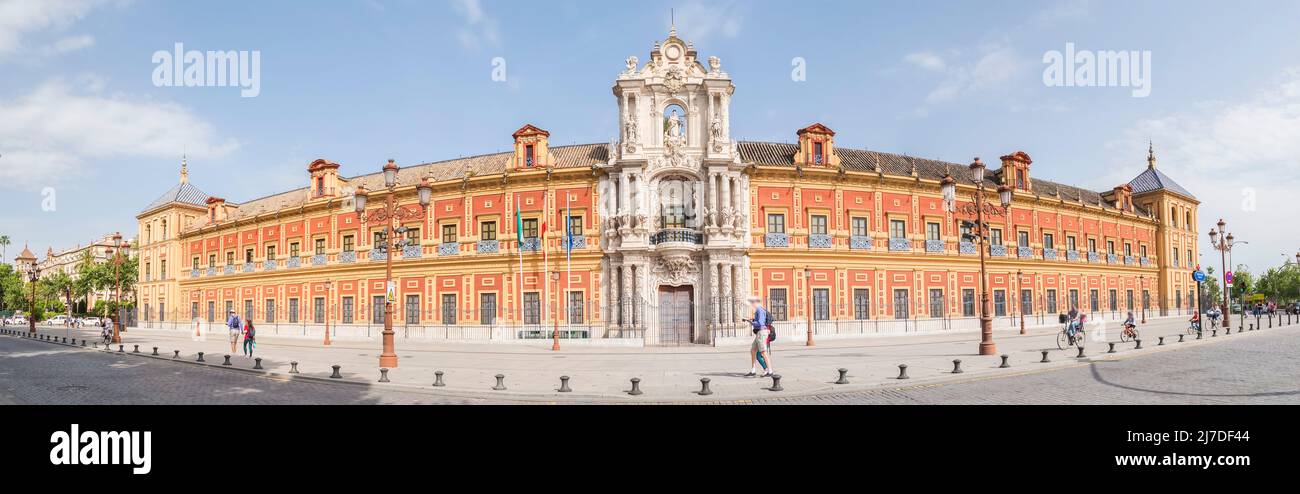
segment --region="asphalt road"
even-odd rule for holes
[[[1082,362],[1072,367],[1035,373],[1029,366],[1016,375],[910,387],[888,387],[843,393],[783,397],[727,403],[820,404],[1300,404],[1300,366],[1294,358],[1300,351],[1300,340],[1292,329],[1222,339],[1214,344],[1174,350],[1111,361]],[[266,377],[253,373],[81,349],[12,337],[0,337],[0,404],[479,404],[512,402],[489,396],[462,398],[385,387]]]

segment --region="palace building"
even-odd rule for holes
[[[183,165],[179,184],[139,213],[139,325],[189,326],[221,322],[230,308],[279,334],[320,337],[327,326],[336,338],[378,338],[386,297],[393,302],[397,338],[487,341],[548,341],[556,327],[567,341],[639,345],[733,342],[748,337],[746,297],[759,295],[777,318],[780,338],[801,338],[810,318],[817,336],[977,329],[981,248],[986,256],[990,306],[999,329],[1012,328],[1023,313],[1031,324],[1056,324],[1055,314],[1071,309],[1118,318],[1145,308],[1149,318],[1186,310],[1195,301],[1196,198],[1157,169],[1153,151],[1133,181],[1099,192],[1040,179],[1029,154],[1013,150],[989,167],[978,190],[969,165],[838,146],[833,128],[816,122],[796,131],[797,144],[735,141],[730,134],[730,108],[735,87],[716,56],[701,61],[693,44],[677,38],[675,31],[654,45],[646,62],[630,56],[612,86],[620,137],[607,143],[551,147],[548,131],[528,123],[512,133],[513,151],[400,167],[391,193],[377,163],[345,167],[321,158],[306,165],[303,187],[241,202],[211,195],[190,184]],[[388,254],[374,247],[386,223],[374,219],[390,193],[407,212],[400,223],[410,244]],[[989,241],[985,246],[967,237],[977,191],[984,190]],[[366,216],[357,214],[353,194],[362,187],[369,191]],[[427,208],[421,208],[415,189],[424,180],[434,189]],[[947,176],[956,181],[956,195],[946,201],[940,186]],[[394,256],[391,295],[385,280],[386,255]],[[1010,207],[1000,207],[999,187],[1009,194]]]

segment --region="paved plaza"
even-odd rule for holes
[[[263,370],[253,370],[254,360],[232,353],[231,366],[222,366],[230,344],[217,338],[197,339],[177,331],[133,329],[123,335],[123,352],[79,346],[83,338],[98,336],[96,331],[40,328],[39,335],[79,341],[75,347],[8,335],[0,339],[0,403],[725,403],[768,402],[821,403],[1300,403],[1288,377],[1294,375],[1296,325],[1230,334],[1187,336],[1183,318],[1164,318],[1141,326],[1143,346],[1116,342],[1115,353],[1108,353],[1109,342],[1087,341],[1084,359],[1074,350],[1056,350],[1055,331],[999,332],[995,338],[1010,367],[1002,368],[1000,356],[975,356],[978,334],[967,333],[841,340],[810,347],[782,345],[774,357],[783,390],[771,391],[772,380],[742,376],[749,366],[745,349],[700,347],[631,349],[576,347],[553,351],[531,347],[397,342],[400,366],[389,371],[390,383],[378,383],[377,343],[337,342],[329,347],[300,340],[263,338],[257,349]],[[572,392],[559,393],[560,375],[569,375]],[[639,378],[642,396],[629,395],[631,378]],[[699,395],[701,377],[710,379],[711,395]],[[445,386],[434,388],[435,371],[443,371]],[[494,390],[496,373],[504,375],[505,390]],[[899,364],[907,364],[909,380],[898,380]],[[836,384],[839,368],[847,369],[847,384]],[[962,374],[952,374],[955,359],[962,360]],[[341,379],[331,379],[332,365],[339,365]],[[1049,349],[1049,363],[1041,363],[1043,349]],[[199,351],[205,354],[205,364],[195,362]],[[289,372],[294,361],[300,373]],[[156,345],[160,357],[150,357]]]

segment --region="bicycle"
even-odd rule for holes
[[[1082,346],[1083,337],[1085,332],[1082,326],[1071,331],[1069,322],[1058,334],[1056,340],[1059,349],[1064,350],[1069,347],[1077,346]]]
[[[1140,338],[1139,333],[1135,325],[1125,325],[1124,329],[1120,332],[1120,338],[1121,342],[1127,342],[1138,339]]]
[[[1190,322],[1190,323],[1187,329],[1187,335],[1196,335],[1201,333],[1201,325],[1197,322]]]

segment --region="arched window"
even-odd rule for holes
[[[168,237],[167,219],[163,219],[161,222],[161,240],[166,240]]]
[[[676,141],[686,142],[687,132],[687,114],[684,108],[677,104],[670,104],[664,108],[663,115],[663,123],[662,128],[665,142]]]
[[[151,225],[146,225],[146,243],[151,243],[152,241],[152,229]]]
[[[1189,230],[1193,229],[1192,228],[1191,226],[1192,222],[1190,211],[1189,211],[1185,213],[1185,219],[1184,226]]]
[[[1177,218],[1176,209],[1175,207],[1171,207],[1170,214],[1170,218],[1171,226],[1173,227],[1177,227]]]

